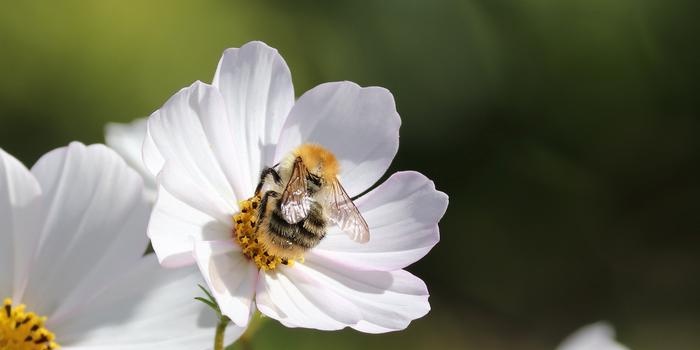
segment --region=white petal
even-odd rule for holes
[[[145,137],[142,148],[142,162],[145,167],[152,177],[156,177],[164,165],[165,161],[148,128],[148,121],[147,123],[147,128]],[[149,118],[160,118],[160,110],[153,112]]]
[[[268,316],[278,319],[287,325],[323,329],[337,329],[348,326],[367,333],[380,333],[404,329],[411,321],[424,315],[430,310],[426,286],[420,279],[403,270],[387,272],[381,271],[362,271],[347,268],[330,260],[322,261],[298,263],[290,268],[282,268],[279,273],[268,274],[265,285],[258,292],[257,300],[259,309]]]
[[[59,320],[49,318],[47,326],[55,332],[63,349],[184,349],[211,349],[217,316],[209,307],[192,298],[204,295],[196,285],[203,284],[199,271],[194,267],[173,270],[161,268],[153,256],[146,256],[137,265],[125,270],[113,277],[110,284],[96,292],[96,297],[82,307],[79,312],[73,313]],[[242,328],[229,326],[226,331],[228,343],[234,340],[242,333]]]
[[[618,343],[614,339],[615,333],[613,327],[603,321],[583,327],[566,338],[556,350],[628,350],[628,348]]]
[[[168,267],[178,267],[195,263],[193,253],[195,240],[222,240],[230,238],[233,227],[230,219],[223,222],[208,214],[204,211],[199,210],[177,198],[161,186],[159,190],[156,204],[151,215],[148,227],[148,235],[152,242],[153,247],[162,265]]]
[[[226,165],[239,168],[243,177],[238,179],[242,186],[243,192],[238,194],[247,198],[251,196],[263,167],[273,165],[274,150],[283,124],[294,102],[294,92],[289,69],[286,63],[276,50],[261,42],[251,42],[238,49],[229,49],[225,51],[220,61],[212,84],[220,89],[225,101],[227,114],[212,115],[210,131],[220,134],[219,140],[227,146],[219,150],[223,156],[228,156]],[[235,152],[235,158],[231,158],[231,152]]]
[[[288,327],[300,327],[324,330],[337,330],[357,323],[360,319],[360,315],[355,305],[330,290],[314,271],[301,264],[296,264],[292,267],[282,266],[271,272],[265,272],[261,271],[257,286],[256,299],[257,307],[262,313],[279,321]]]
[[[341,165],[340,181],[351,197],[363,192],[379,180],[391,163],[398,149],[399,141],[399,129],[401,121],[396,109],[393,97],[388,90],[378,87],[369,87],[363,88],[351,82],[334,82],[320,85],[308,91],[298,99],[284,125],[274,159],[279,160],[302,143],[316,143],[325,147],[335,154]]]
[[[253,311],[252,305],[258,272],[256,266],[252,263],[241,253],[239,248],[231,241],[219,241],[215,242],[196,242],[195,255],[200,269],[212,293],[218,302],[223,314],[227,315],[236,325],[246,326]]]
[[[79,143],[71,143],[68,147],[60,148],[45,154],[31,169],[43,189],[43,208],[34,218],[42,224],[38,250],[32,263],[27,286],[22,300],[38,313],[52,317],[60,317],[85,303],[98,288],[111,280],[114,275],[138,262],[147,246],[146,228],[150,207],[143,195],[142,178],[132,169],[112,150],[102,145],[85,146]]]
[[[307,259],[313,260],[314,256],[319,255],[353,266],[359,269],[382,270],[389,271],[403,268],[420,259],[439,241],[438,222],[445,212],[448,202],[447,195],[435,189],[433,182],[418,172],[400,172],[393,174],[387,181],[354,202],[370,226],[370,241],[364,244],[360,244],[349,239],[334,226],[330,228],[327,237],[307,255]]]
[[[223,101],[217,89],[211,86],[197,81],[191,86],[180,91],[168,100],[163,107],[151,116],[148,120],[147,138],[144,142],[143,157],[145,165],[156,176],[167,163],[181,177],[198,186],[196,190],[212,198],[217,197],[230,208],[237,208],[237,202],[233,189],[221,167],[212,149],[212,140],[208,139],[201,121],[208,116],[225,113]]]
[[[118,153],[124,158],[128,165],[134,169],[143,177],[146,194],[150,200],[155,200],[156,190],[155,177],[147,170],[143,162],[142,152],[142,148],[146,134],[147,126],[147,119],[143,118],[135,120],[128,124],[114,123],[108,123],[105,127],[105,140],[107,145]]]
[[[36,213],[38,201],[41,191],[39,184],[27,168],[11,155],[0,148],[0,298],[13,296],[17,299],[19,291],[26,281],[28,263],[35,249],[38,238],[38,232]]]

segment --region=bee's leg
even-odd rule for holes
[[[279,198],[280,194],[277,192],[270,190],[271,191],[266,191],[263,195],[260,202],[260,206],[258,212],[258,218],[257,222],[261,223],[264,218],[266,213],[267,203],[270,197],[275,198]]]
[[[261,173],[259,182],[256,188],[255,193],[256,195],[259,194],[268,176],[272,176],[273,180],[276,184],[281,185],[281,178],[279,174],[274,168],[275,167],[268,167],[263,169]]]

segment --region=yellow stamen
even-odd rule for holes
[[[0,309],[0,350],[51,350],[60,349],[59,345],[55,343],[55,335],[44,327],[46,321],[46,317],[41,317],[32,312],[25,312],[26,305],[22,304],[13,308],[11,299],[8,298],[4,300],[2,311]]]
[[[287,259],[272,255],[260,244],[257,237],[258,233],[256,229],[257,224],[258,212],[261,199],[258,195],[246,200],[240,202],[241,212],[233,216],[234,228],[233,237],[236,242],[241,246],[243,254],[247,256],[259,268],[268,271],[273,270],[280,265],[292,266],[295,260]]]

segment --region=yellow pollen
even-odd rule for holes
[[[294,259],[286,259],[270,254],[259,242],[257,237],[258,233],[256,229],[259,207],[261,199],[258,195],[247,200],[241,201],[239,204],[241,211],[233,217],[234,226],[233,239],[241,246],[243,254],[249,258],[260,269],[268,271],[274,270],[277,266],[282,265],[292,266],[294,263]]]
[[[0,350],[51,350],[60,349],[59,345],[54,342],[56,336],[44,327],[46,318],[38,316],[34,313],[25,311],[26,306],[23,304],[13,308],[11,299],[8,298],[4,300],[2,311],[0,309]]]

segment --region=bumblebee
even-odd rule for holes
[[[338,180],[339,164],[334,155],[321,146],[313,144],[304,144],[290,152],[278,165],[263,169],[255,194],[261,198],[257,218],[256,235],[260,243],[270,255],[278,256],[284,259],[292,259],[302,256],[304,252],[316,246],[325,236],[329,225],[335,224],[353,240],[362,244],[369,240],[369,227],[359,211]]]

